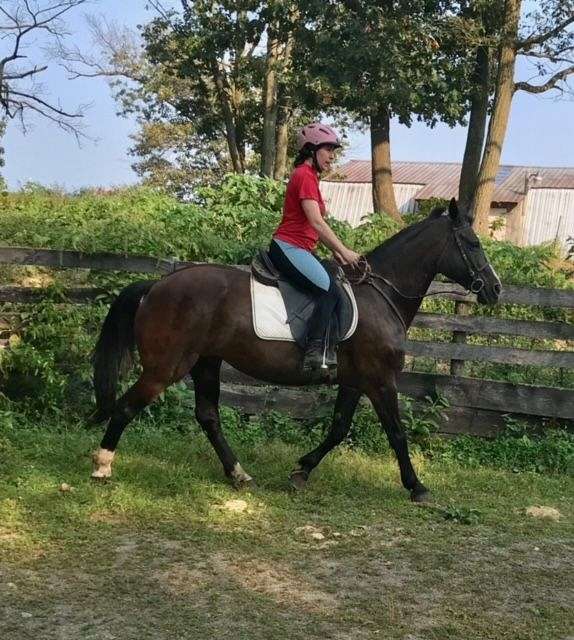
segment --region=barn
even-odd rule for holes
[[[499,170],[490,212],[495,237],[523,246],[556,240],[566,248],[574,243],[574,168],[518,166],[502,165]],[[393,183],[399,210],[403,213],[416,211],[419,202],[432,198],[446,198],[457,197],[461,164],[455,163],[402,162],[392,162]],[[348,221],[353,227],[359,225],[364,215],[373,211],[371,189],[371,162],[367,160],[351,160],[321,181],[321,190],[329,211],[336,219]]]

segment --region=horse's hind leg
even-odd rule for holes
[[[195,389],[195,414],[198,421],[216,452],[222,464],[226,475],[237,489],[247,486],[253,486],[253,479],[243,470],[230,446],[227,442],[221,429],[219,411],[220,377],[221,359],[204,357],[199,359],[191,371]]]
[[[157,380],[148,375],[144,371],[136,383],[117,401],[103,438],[100,445],[100,449],[95,452],[93,456],[94,469],[91,477],[100,479],[111,477],[111,466],[117,445],[125,428],[134,418],[138,414],[158,396],[167,386],[166,382]]]
[[[290,473],[290,480],[293,487],[301,490],[305,485],[312,470],[316,467],[326,454],[330,452],[333,448],[341,443],[348,434],[356,407],[361,396],[361,391],[348,387],[340,386],[335,404],[334,415],[331,427],[324,441],[315,449],[301,458],[298,462],[298,466]]]

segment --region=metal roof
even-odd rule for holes
[[[530,179],[530,189],[541,188],[574,189],[574,167],[544,167],[501,165],[495,181],[495,189],[492,201],[500,203],[515,203],[524,199],[526,182]],[[396,161],[392,163],[393,183],[420,184],[422,189],[415,194],[418,201],[434,197],[449,199],[458,196],[458,186],[461,168],[460,163],[440,163]],[[321,181],[340,181],[354,183],[371,183],[371,160],[350,160]],[[540,180],[533,180],[531,176],[539,176]]]

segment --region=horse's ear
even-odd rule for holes
[[[445,213],[446,209],[445,207],[439,206],[432,209],[428,217],[431,219],[436,219],[440,217]]]
[[[453,222],[459,222],[460,216],[458,206],[455,198],[454,197],[450,200],[449,204],[448,211],[450,217]]]

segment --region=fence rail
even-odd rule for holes
[[[570,323],[515,320],[469,315],[474,296],[464,296],[462,288],[451,283],[433,282],[430,289],[441,297],[462,301],[458,306],[459,314],[418,313],[413,322],[413,327],[453,332],[453,342],[406,340],[405,353],[417,357],[421,356],[452,361],[451,371],[458,375],[440,375],[409,372],[401,375],[399,386],[401,392],[416,399],[441,395],[452,405],[446,412],[450,419],[442,428],[447,432],[490,433],[501,425],[501,414],[512,413],[529,416],[574,420],[574,390],[500,382],[464,377],[460,374],[465,361],[478,360],[496,363],[543,366],[574,370],[574,352],[570,350],[532,350],[507,347],[466,344],[468,335],[503,335],[550,339],[568,343],[574,340],[574,325]],[[138,256],[125,256],[105,253],[87,254],[81,252],[9,247],[0,249],[0,263],[23,266],[30,265],[54,268],[74,268],[152,274],[165,274],[192,263]],[[222,400],[236,406],[249,413],[272,409],[288,410],[294,416],[308,416],[311,410],[319,410],[332,400],[332,392],[269,387],[226,366],[222,373]],[[500,303],[574,309],[574,290],[505,286]],[[82,304],[92,302],[107,294],[99,288],[72,287],[48,293],[53,299]],[[0,302],[16,302],[33,303],[45,298],[48,292],[28,287],[0,286]]]

